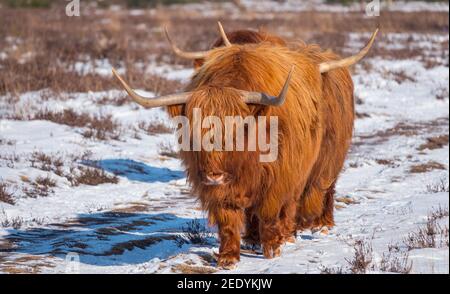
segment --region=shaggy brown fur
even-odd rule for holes
[[[252,244],[262,244],[264,257],[269,258],[280,255],[281,244],[292,239],[297,229],[304,229],[313,226],[333,226],[333,203],[334,185],[341,170],[351,141],[354,120],[353,97],[353,85],[348,69],[339,69],[323,74],[319,72],[318,64],[324,61],[339,58],[331,52],[324,52],[315,46],[299,45],[294,49],[288,49],[284,44],[256,41],[251,44],[237,44],[212,50],[194,76],[186,90],[195,92],[185,106],[169,106],[170,115],[185,115],[192,121],[193,108],[200,108],[204,116],[213,115],[223,118],[227,116],[277,116],[279,121],[279,150],[278,159],[271,163],[259,163],[259,151],[253,152],[182,152],[181,157],[187,168],[188,178],[208,215],[211,223],[217,224],[221,243],[218,262],[219,266],[230,266],[240,260],[240,231],[246,229],[244,240]],[[276,107],[244,104],[235,89],[263,92],[273,95],[278,95],[292,64],[295,68],[286,102],[282,106]],[[224,174],[230,182],[220,186],[204,186],[205,176]],[[231,42],[237,38],[230,35]]]
[[[271,35],[263,31],[258,31],[258,32],[251,30],[239,30],[227,34],[229,41],[233,44],[254,44],[266,42],[270,43],[274,45],[286,46],[287,45],[285,41],[277,36]],[[222,38],[217,38],[213,44],[210,48],[218,48],[224,46],[224,42]],[[201,67],[205,61],[202,59],[198,59],[194,61],[194,67],[197,68]]]

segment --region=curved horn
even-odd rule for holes
[[[225,46],[228,47],[232,46],[232,44],[229,40],[222,25],[220,21],[218,23],[220,34],[224,43]]]
[[[122,79],[114,68],[112,68],[113,75],[119,80],[122,86],[132,99],[137,103],[146,108],[151,108],[163,106],[168,106],[172,105],[185,104],[191,94],[189,92],[158,97],[153,98],[149,97],[145,97],[138,94]]]
[[[188,52],[182,50],[177,47],[173,42],[169,35],[167,27],[164,27],[165,34],[168,41],[172,49],[176,55],[182,58],[189,59],[204,59],[207,55],[210,52],[208,51]]]
[[[284,85],[280,93],[277,97],[268,95],[264,93],[241,91],[240,91],[242,96],[245,103],[250,104],[257,104],[271,106],[281,106],[285,101],[289,87],[290,83],[294,70],[294,66],[292,66]]]
[[[320,72],[323,73],[327,72],[331,70],[343,67],[347,67],[355,64],[360,61],[360,60],[366,56],[372,46],[377,35],[379,31],[378,27],[372,35],[371,38],[366,46],[357,54],[353,56],[339,60],[324,62],[319,65]]]

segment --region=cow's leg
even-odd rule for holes
[[[276,218],[266,219],[260,219],[260,235],[263,253],[266,258],[271,258],[276,257],[281,255],[281,246],[283,243],[283,238],[281,220],[277,217]]]
[[[243,241],[248,245],[254,247],[260,244],[259,227],[259,221],[254,208],[249,208],[245,210],[245,234],[243,238]]]
[[[321,227],[325,226],[330,227],[334,226],[333,216],[334,202],[334,185],[327,190],[320,189],[315,186],[311,186],[305,191],[300,200],[297,212],[297,217],[298,229],[311,229],[317,227]]]
[[[283,240],[284,242],[288,242],[295,243],[296,223],[295,218],[296,216],[297,204],[295,200],[296,199],[291,199],[285,204],[281,210],[280,215],[281,228],[282,232]]]
[[[211,215],[217,223],[218,225],[220,244],[218,259],[218,266],[226,268],[230,268],[240,260],[240,233],[242,228],[243,222],[243,211],[239,209],[226,209],[220,208]]]
[[[322,215],[314,220],[313,226],[315,227],[319,227],[320,228],[325,226],[329,228],[333,227],[334,225],[334,203],[335,187],[335,183],[333,183],[333,184],[328,190],[325,195],[324,204],[324,206],[322,211]]]
[[[283,243],[283,237],[282,224],[280,219],[281,207],[277,208],[272,206],[273,201],[266,201],[261,204],[258,208],[259,228],[260,239],[264,256],[267,258],[272,258],[281,255],[281,246]],[[271,198],[267,197],[266,200]]]

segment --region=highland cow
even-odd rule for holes
[[[329,51],[322,51],[318,46],[300,45],[290,50],[280,38],[268,40],[267,36],[256,36],[258,41],[234,42],[242,33],[229,39],[219,24],[224,46],[203,52],[185,52],[176,47],[167,35],[176,55],[201,62],[184,93],[154,98],[140,96],[132,89],[113,71],[133,100],[145,107],[167,106],[171,116],[185,116],[191,121],[195,109],[201,109],[205,115],[215,115],[222,119],[226,116],[277,116],[279,125],[278,158],[275,162],[259,162],[260,151],[181,151],[181,158],[186,167],[188,180],[208,215],[210,223],[218,225],[220,244],[218,256],[218,265],[227,268],[237,263],[240,259],[241,231],[245,230],[244,241],[249,244],[261,245],[265,258],[280,256],[282,243],[295,240],[295,233],[299,229],[327,226],[333,226],[333,199],[335,183],[341,170],[351,142],[354,120],[354,107],[353,84],[348,68],[366,55],[373,43],[378,30],[374,33],[367,46],[355,56],[342,59]],[[267,132],[267,128],[259,126],[257,132]]]

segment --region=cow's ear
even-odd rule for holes
[[[172,118],[175,117],[184,115],[185,111],[185,105],[172,105],[167,107],[167,110],[169,114]]]
[[[196,70],[201,67],[204,63],[204,59],[198,59],[194,60],[194,69],[196,69]]]
[[[256,117],[261,116],[265,116],[270,115],[271,109],[273,107],[262,105],[249,105],[249,109],[252,115]]]

